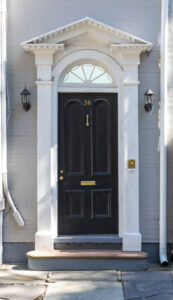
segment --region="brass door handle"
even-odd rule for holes
[[[86,127],[89,127],[90,126],[89,121],[89,114],[86,114],[86,124],[85,122]]]
[[[62,176],[59,177],[60,181],[61,181],[65,178]]]

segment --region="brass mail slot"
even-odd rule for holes
[[[82,186],[89,186],[96,185],[96,181],[94,180],[92,181],[81,181],[80,184]]]

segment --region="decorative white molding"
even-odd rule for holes
[[[41,50],[41,51],[45,51],[45,52],[49,51],[56,52],[62,52],[64,49],[64,44],[23,44],[22,42],[22,46],[25,51],[26,52],[30,52],[34,53]]]
[[[120,51],[129,50],[141,53],[146,51],[149,52],[152,50],[152,46],[154,46],[150,43],[146,43],[148,44],[123,44],[119,45],[115,44],[114,46],[114,44],[110,45],[110,48],[112,52],[116,52]]]
[[[85,18],[72,23],[49,32],[43,34],[31,39],[26,41],[21,44],[23,46],[27,44],[37,44],[45,41],[46,40],[53,38],[51,37],[61,36],[65,33],[72,31],[75,31],[76,29],[83,28],[88,31],[89,31],[95,28],[100,31],[108,33],[109,35],[111,34],[113,39],[115,39],[115,37],[120,38],[135,44],[141,44],[153,46],[151,44],[146,41],[128,33],[122,31],[110,26],[89,17],[85,17]],[[63,36],[62,39],[63,41]]]
[[[44,81],[40,80],[38,80],[35,82],[37,86],[40,85],[52,85],[53,82],[52,81],[48,81],[42,80]]]
[[[127,82],[129,81],[124,81],[123,84],[123,86],[138,86],[140,83],[140,81],[131,81]]]
[[[58,86],[58,92],[67,93],[118,93],[118,87],[102,87],[95,86],[91,87],[81,86],[71,87],[73,86]]]

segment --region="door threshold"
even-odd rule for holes
[[[113,243],[122,243],[122,238],[115,234],[102,234],[104,235],[98,234],[94,234],[96,235],[60,235],[56,238],[54,240],[55,243]]]

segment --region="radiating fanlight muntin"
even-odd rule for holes
[[[88,64],[84,63],[86,64],[81,64],[74,67],[67,73],[66,74],[63,81],[64,84],[108,84],[112,84],[113,81],[110,75],[111,74],[108,74],[106,70],[101,67],[97,65],[92,64]]]

